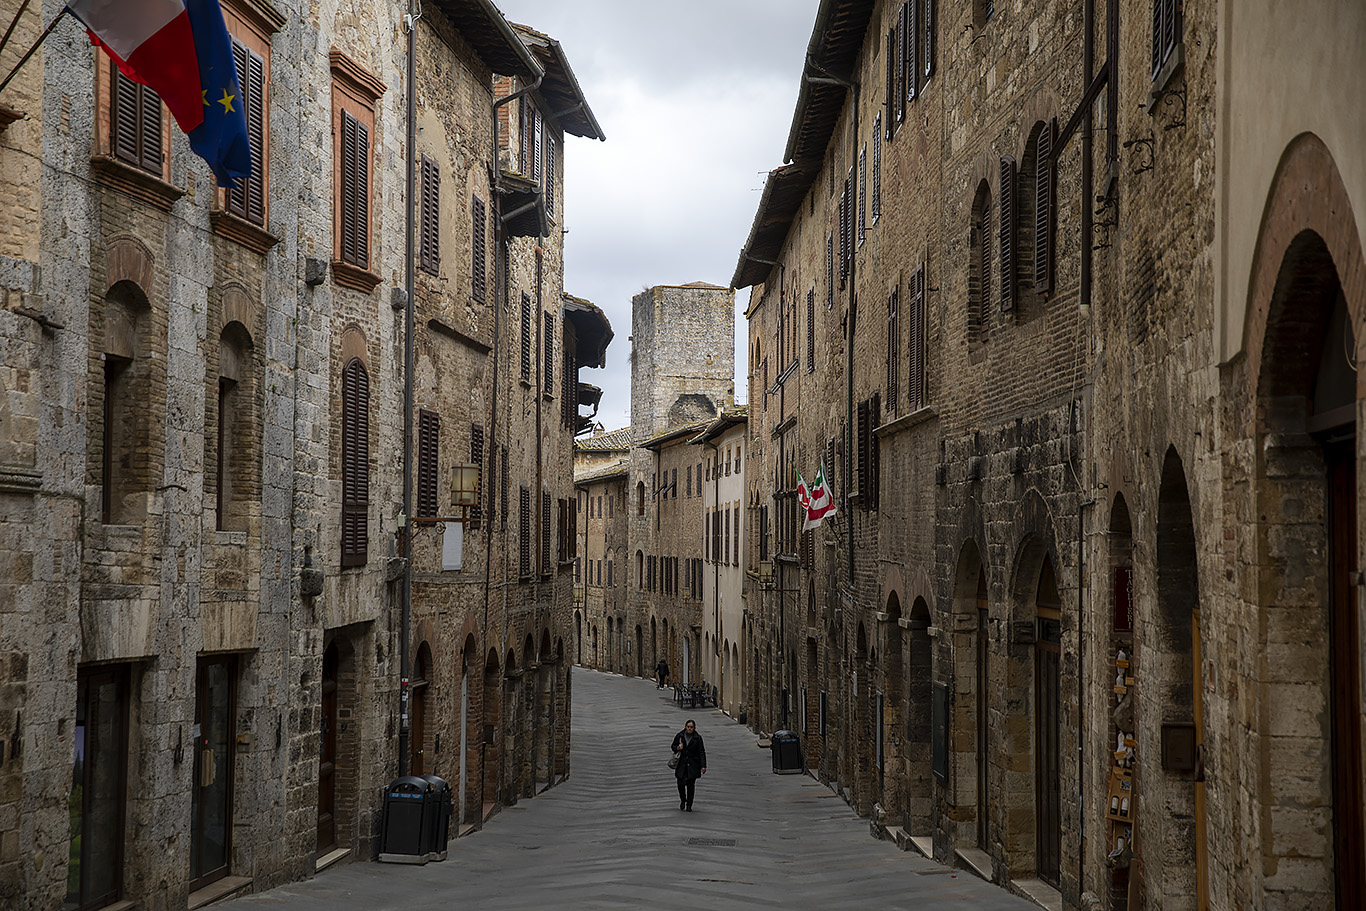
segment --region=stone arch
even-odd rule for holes
[[[929,834],[932,830],[933,779],[932,768],[932,741],[933,641],[930,637],[931,615],[927,601],[922,597],[916,597],[906,618],[901,620],[907,630],[906,699],[907,786],[908,790],[907,823],[911,832],[917,834]]]
[[[1267,883],[1287,903],[1356,906],[1366,899],[1366,859],[1363,855],[1361,648],[1357,596],[1351,583],[1359,564],[1357,464],[1360,458],[1356,423],[1365,384],[1359,370],[1366,305],[1366,272],[1352,206],[1331,153],[1317,136],[1302,133],[1287,146],[1271,185],[1253,260],[1244,339],[1248,353],[1247,375],[1255,390],[1257,548],[1260,566],[1257,595],[1262,640],[1257,675],[1262,766],[1258,806],[1263,864],[1319,862],[1333,870],[1331,880],[1296,887]]]
[[[152,289],[154,277],[154,259],[150,250],[142,241],[129,235],[123,235],[110,239],[105,246],[106,293],[121,282],[129,282],[145,289]]]
[[[479,789],[484,805],[497,803],[502,764],[503,735],[502,698],[502,676],[498,651],[490,647],[485,660],[482,687],[482,701],[481,718],[483,726],[481,741],[480,771],[481,785]]]
[[[99,446],[90,448],[96,461],[94,473],[102,487],[101,519],[108,524],[140,524],[146,516],[149,496],[158,467],[151,456],[158,430],[145,403],[151,400],[162,377],[163,363],[150,357],[154,347],[151,307],[145,287],[129,279],[119,279],[110,285],[102,312],[102,375],[93,383],[91,407],[98,410]]]
[[[431,740],[434,734],[428,723],[429,696],[433,687],[434,669],[431,646],[424,638],[420,643],[415,653],[409,687],[409,744],[410,754],[409,768],[412,775],[426,774],[430,769],[427,759],[433,755]]]

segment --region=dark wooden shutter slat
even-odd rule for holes
[[[922,266],[911,278],[908,314],[910,329],[908,395],[908,410],[913,411],[925,405],[924,389],[925,357],[923,308],[924,294],[924,272]]]
[[[532,312],[531,297],[523,291],[521,306],[521,352],[520,374],[522,380],[529,382],[531,378],[532,350]]]
[[[439,416],[435,413],[422,408],[419,412],[418,440],[417,501],[415,514],[419,516],[435,516],[439,514]]]
[[[362,268],[368,268],[369,262],[368,172],[369,150],[369,131],[365,124],[356,121],[356,142],[355,149],[356,159],[354,170],[356,179],[355,206],[355,234],[356,264]]]
[[[868,508],[873,511],[878,510],[880,501],[880,457],[879,442],[874,431],[881,423],[881,393],[874,393],[870,404],[868,443],[869,455],[871,496]]]
[[[887,399],[889,411],[895,408],[897,400],[899,382],[897,366],[899,362],[898,289],[893,287],[888,296],[887,303],[887,359]]]
[[[471,424],[470,446],[470,461],[477,466],[481,473],[485,471],[484,461],[485,443],[484,428],[482,424],[475,423]],[[477,504],[469,508],[469,517],[476,526],[482,522],[483,504]],[[490,506],[490,517],[493,515],[492,506]]]
[[[907,33],[907,16],[909,0],[901,5],[899,12],[896,27],[896,99],[895,110],[896,120],[898,124],[904,121],[906,113],[906,91],[907,75],[905,66]]]
[[[160,98],[153,90],[145,86],[139,86],[140,150],[140,163],[142,168],[157,176],[162,176],[162,107]]]
[[[265,101],[266,97],[265,70],[264,60],[260,55],[247,51],[247,80],[242,86],[247,112],[248,137],[251,150],[251,164],[252,172],[246,183],[246,217],[255,224],[265,225],[266,197]]]
[[[919,82],[919,48],[920,38],[918,26],[918,0],[907,0],[905,7],[907,11],[907,97],[908,103],[917,97]]]
[[[933,76],[935,67],[935,42],[937,22],[936,17],[936,0],[925,0],[922,12],[922,32],[924,37],[923,58],[922,64],[924,77],[928,79]]]
[[[541,574],[546,575],[551,572],[551,530],[550,515],[552,506],[549,492],[543,492],[541,499]]]
[[[891,140],[894,134],[894,123],[893,112],[895,108],[896,78],[896,32],[894,28],[888,30],[886,42],[885,71],[886,91],[885,105],[887,116],[885,134],[885,139]]]
[[[869,429],[869,400],[864,400],[859,403],[857,411],[857,426],[858,448],[857,473],[861,510],[868,510],[869,492],[868,488],[870,464],[868,451]]]
[[[500,463],[500,484],[502,491],[501,511],[499,516],[502,527],[506,528],[510,510],[510,491],[508,457],[508,447],[502,445]]]
[[[1168,0],[1152,0],[1152,13],[1153,17],[1151,67],[1152,78],[1156,78],[1163,61],[1163,31],[1164,9]]]
[[[814,372],[815,337],[815,304],[814,287],[808,290],[807,301],[807,372]]]
[[[826,256],[827,305],[828,310],[833,310],[834,292],[834,248],[833,233],[827,233]]]
[[[554,315],[548,312],[543,312],[543,358],[542,381],[544,395],[553,395],[554,389],[554,337],[555,330]]]
[[[1016,163],[1012,157],[1006,156],[1000,159],[1000,221],[999,230],[1000,252],[1000,306],[1003,311],[1012,311],[1015,305],[1015,219],[1014,198]]]
[[[342,566],[364,565],[367,558],[368,526],[368,376],[359,359],[352,359],[342,370]]]
[[[249,77],[248,52],[246,46],[234,38],[232,42],[232,51],[239,82],[242,88],[247,107],[248,127],[248,137],[250,141]],[[247,218],[247,196],[251,177],[245,179],[239,178],[237,187],[230,187],[225,192],[226,207],[229,212],[243,218]],[[255,161],[253,160],[253,176],[255,173]]]
[[[556,172],[556,142],[553,135],[547,135],[546,140],[545,181],[545,196],[547,213],[553,216],[555,212]]]
[[[475,300],[482,302],[486,300],[487,269],[486,258],[486,239],[487,223],[485,203],[478,196],[474,196],[471,203],[472,271],[472,285],[471,294]]]
[[[1042,125],[1036,146],[1035,169],[1034,277],[1033,281],[1035,292],[1044,293],[1051,291],[1051,279],[1053,200],[1052,142],[1056,119]]]
[[[349,112],[342,110],[341,115],[341,128],[340,207],[341,211],[340,238],[341,260],[353,264],[357,262],[356,239],[356,200],[357,184],[356,167],[357,121]]]

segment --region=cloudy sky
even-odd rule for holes
[[[559,39],[607,139],[605,143],[568,136],[565,145],[566,290],[605,309],[615,332],[606,370],[583,372],[582,379],[605,389],[597,420],[610,430],[629,423],[629,358],[632,296],[648,286],[703,281],[728,286],[756,210],[766,172],[780,165],[797,97],[802,64],[819,0],[695,0],[688,4],[633,0],[494,0],[509,20],[525,24]],[[737,292],[736,394],[744,394],[747,289]]]

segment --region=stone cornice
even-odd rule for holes
[[[359,96],[368,100],[371,105],[385,92],[385,86],[380,80],[338,49],[332,48],[329,53],[329,60],[333,77]]]

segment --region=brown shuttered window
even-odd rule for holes
[[[860,246],[865,242],[867,225],[866,214],[867,159],[867,149],[866,144],[860,149],[858,160],[858,242]]]
[[[532,171],[531,176],[538,181],[542,173],[541,169],[543,157],[543,119],[539,110],[533,110],[532,120],[533,142],[532,152],[533,156],[531,164]]]
[[[520,111],[519,153],[518,172],[523,175],[529,175],[531,142],[531,119],[532,103],[529,97],[523,96],[519,105]]]
[[[542,575],[548,575],[551,571],[551,512],[552,506],[551,495],[547,492],[543,492],[541,499],[541,529],[540,570]]]
[[[238,187],[226,189],[226,207],[228,211],[257,225],[264,225],[266,195],[264,162],[265,122],[265,68],[263,58],[251,51],[234,38],[232,47],[241,89],[244,97],[244,109],[251,154],[251,175],[246,178],[238,178]]]
[[[671,484],[671,497],[676,500],[678,496],[678,489],[677,482],[678,476],[677,469],[676,467],[672,469]]]
[[[543,316],[543,366],[542,373],[544,394],[551,397],[554,392],[554,355],[555,321],[553,314],[544,311]]]
[[[1153,79],[1157,78],[1162,68],[1181,39],[1182,29],[1182,10],[1180,0],[1153,0],[1152,63],[1151,70]]]
[[[530,296],[523,291],[521,302],[521,348],[520,375],[522,380],[529,383],[531,379],[532,355],[532,302]]]
[[[368,399],[369,395],[367,370],[358,358],[352,358],[344,367],[342,373],[342,424],[341,445],[342,497],[342,566],[363,566],[367,561],[368,529]]]
[[[870,400],[864,400],[857,405],[857,433],[858,443],[857,476],[858,489],[860,496],[860,508],[865,511],[868,509],[870,472],[869,441],[871,437],[870,428]]]
[[[815,291],[812,287],[807,294],[807,373],[814,372],[815,336]]]
[[[899,345],[898,302],[899,289],[894,288],[889,292],[887,303],[887,402],[890,413],[896,406],[899,382],[897,366]]]
[[[472,228],[472,285],[471,294],[475,300],[482,302],[486,300],[487,270],[486,247],[486,231],[487,221],[485,203],[477,196],[473,196],[471,206]]]
[[[553,135],[547,134],[545,141],[545,197],[547,214],[551,216],[555,215],[556,171],[557,158],[556,141]]]
[[[909,285],[908,315],[910,335],[908,367],[908,397],[907,406],[909,411],[917,410],[927,404],[925,375],[926,371],[925,357],[924,306],[925,275],[923,266],[912,275]]]
[[[733,528],[735,545],[734,550],[732,564],[738,565],[740,561],[740,542],[741,538],[740,509],[738,505],[734,508],[733,517]]]
[[[420,189],[419,244],[419,267],[434,275],[439,273],[440,255],[439,207],[440,174],[436,161],[427,155],[422,155],[420,165]]]
[[[577,431],[578,403],[577,363],[575,353],[567,349],[562,352],[562,394],[561,408],[563,425],[573,433]]]
[[[686,481],[686,497],[691,498],[692,496],[692,465],[687,466],[685,475]]]
[[[921,64],[923,75],[927,80],[934,75],[935,63],[937,16],[936,6],[937,0],[923,0],[923,6],[921,12],[921,32],[923,37],[922,56]]]
[[[525,485],[521,485],[519,491],[519,576],[525,578],[531,576],[531,535],[532,531],[531,512],[531,496],[529,488]]]
[[[917,0],[908,0],[902,7],[905,18],[905,56],[903,64],[906,73],[905,80],[906,97],[908,104],[917,97],[919,81],[918,53],[919,43],[919,35],[917,17]]]
[[[895,119],[898,124],[902,123],[906,117],[907,79],[907,74],[905,66],[906,53],[906,43],[913,38],[909,35],[908,21],[907,23],[909,2],[905,2],[900,8],[896,26],[896,61],[894,65],[897,72],[896,83]]]
[[[880,217],[881,207],[881,175],[882,149],[881,129],[882,115],[880,111],[875,117],[873,133],[873,153],[871,203],[871,214],[872,224],[876,224]]]
[[[826,247],[826,269],[827,291],[827,310],[833,310],[835,284],[834,275],[834,246],[833,233],[828,233]]]
[[[115,156],[119,159],[159,177],[163,174],[162,151],[162,106],[160,98],[152,89],[134,82],[121,72],[115,64],[111,63],[112,80],[114,85],[110,135]]]
[[[1035,162],[1034,251],[1033,283],[1035,292],[1044,293],[1051,291],[1052,275],[1052,259],[1054,170],[1052,158],[1052,146],[1056,125],[1056,118],[1040,125],[1036,148]]]
[[[1009,155],[1000,160],[1000,217],[999,231],[1000,247],[1000,306],[1003,311],[1013,310],[1015,306],[1015,194],[1016,160]]]
[[[848,259],[848,237],[847,226],[850,206],[848,181],[846,181],[841,191],[838,206],[839,254],[839,264],[840,286],[843,287],[847,275]]]
[[[510,509],[510,491],[508,457],[508,447],[502,445],[500,463],[500,483],[503,494],[501,503],[500,522],[502,529],[506,531]]]
[[[896,120],[891,113],[896,110],[897,76],[897,37],[895,28],[888,31],[886,42],[885,71],[886,91],[885,108],[887,112],[886,131],[883,138],[890,141],[893,137]]]
[[[341,257],[343,261],[364,269],[369,267],[368,245],[369,241],[368,197],[369,166],[369,132],[366,126],[348,112],[342,110],[341,216]]]
[[[470,461],[479,468],[480,472],[484,471],[484,459],[485,443],[484,428],[482,424],[475,423],[471,425],[470,448]],[[483,508],[481,503],[470,507],[469,514],[471,524],[467,528],[477,528],[482,519]],[[490,514],[492,517],[492,507],[490,507]]]
[[[418,415],[417,494],[415,509],[415,515],[429,517],[438,515],[439,465],[439,416],[435,413],[421,408]]]
[[[855,178],[855,166],[851,164],[845,180],[845,193],[847,200],[844,228],[846,236],[845,249],[846,262],[843,267],[846,275],[852,270],[854,254],[855,232],[855,217],[854,208],[857,203],[855,196],[856,191]]]

